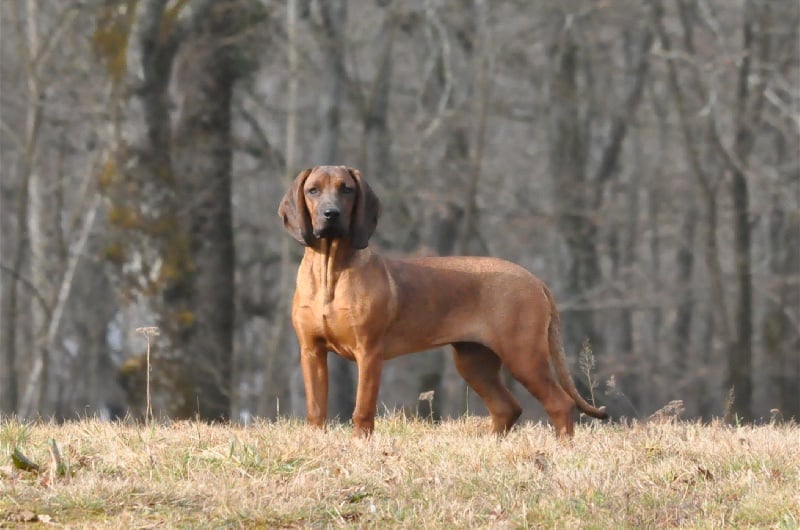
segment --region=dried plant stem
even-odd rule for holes
[[[146,359],[146,405],[145,420],[146,424],[150,425],[153,419],[153,415],[151,393],[151,338],[159,335],[159,331],[157,327],[143,327],[136,329],[136,332],[144,335],[147,342]]]
[[[583,342],[581,351],[579,355],[579,365],[583,374],[585,375],[590,394],[590,401],[593,405],[595,402],[595,398],[594,391],[597,386],[597,382],[594,376],[595,359],[592,351],[590,341],[587,339]]]
[[[151,387],[151,383],[150,379],[151,373],[150,345],[150,341],[148,337],[147,341],[146,366],[147,366],[146,373],[146,423],[149,424],[152,420],[152,410]]]

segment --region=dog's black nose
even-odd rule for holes
[[[334,220],[338,218],[340,214],[340,211],[336,208],[328,208],[323,210],[323,217],[327,220]]]

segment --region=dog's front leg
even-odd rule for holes
[[[323,427],[327,417],[328,381],[327,353],[324,348],[315,347],[301,347],[301,364],[305,388],[307,411],[307,421],[314,426]]]
[[[372,350],[357,358],[358,372],[358,379],[356,401],[353,417],[354,430],[353,435],[357,437],[369,437],[374,429],[375,416],[377,411],[377,404],[383,361],[381,352]]]

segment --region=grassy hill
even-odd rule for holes
[[[704,425],[666,419],[628,426],[593,424],[578,426],[574,441],[561,444],[546,425],[523,425],[501,441],[487,434],[488,419],[471,417],[435,425],[398,416],[380,419],[372,440],[353,440],[347,427],[333,427],[325,433],[295,421],[261,422],[246,426],[228,426],[186,422],[150,426],[87,420],[59,425],[44,423],[22,424],[10,418],[0,421],[0,527],[59,525],[84,528],[207,527],[260,527],[551,528],[647,528],[662,527],[747,528],[800,528],[800,428],[796,424],[731,427],[720,424]],[[11,455],[15,448],[40,469],[24,470],[12,464]]]

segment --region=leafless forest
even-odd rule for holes
[[[305,413],[295,337],[289,320],[289,304],[302,248],[284,233],[275,211],[288,182],[299,170],[322,162],[359,167],[383,201],[383,215],[371,244],[388,254],[487,254],[519,262],[550,284],[561,307],[566,350],[581,391],[619,417],[645,417],[672,400],[683,400],[686,417],[724,417],[736,421],[800,417],[800,11],[797,0],[284,0],[4,0],[0,8],[1,210],[0,414],[63,419],[83,415],[144,417],[150,355],[151,404],[157,416],[243,419]],[[384,369],[381,400],[387,409],[431,414],[419,393],[434,390],[433,416],[483,412],[454,370],[447,350],[393,360]],[[331,356],[333,414],[349,419],[354,399],[354,366]],[[523,388],[511,386],[531,418],[543,418]]]

